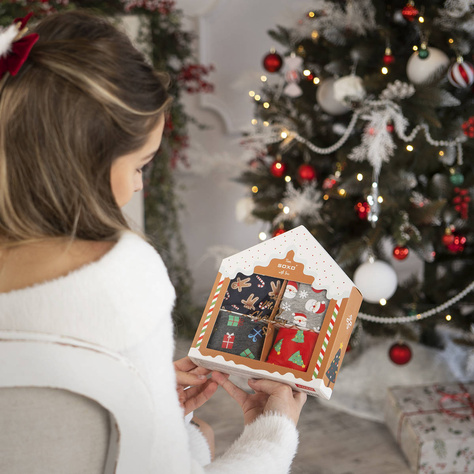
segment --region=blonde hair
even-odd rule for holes
[[[128,226],[114,198],[110,183],[110,170],[114,160],[142,147],[170,101],[166,91],[166,79],[155,72],[126,36],[102,18],[76,11],[53,15],[40,22],[34,30],[40,37],[18,75],[5,80],[0,91],[0,240],[7,244],[19,243],[51,237],[66,237],[90,240],[115,240]]]

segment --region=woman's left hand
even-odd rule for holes
[[[212,372],[202,367],[199,367],[190,360],[188,356],[174,362],[177,384],[177,389],[179,401],[186,415],[195,410],[201,406],[210,399],[217,389],[218,385],[215,381],[207,377]]]

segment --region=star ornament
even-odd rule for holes
[[[7,72],[14,76],[17,74],[26,60],[34,44],[38,41],[39,36],[36,32],[25,36],[27,29],[26,24],[33,14],[29,13],[26,17],[15,19],[12,25],[6,28],[0,29],[0,80]]]

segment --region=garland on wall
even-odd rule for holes
[[[194,35],[182,29],[183,12],[176,8],[174,0],[11,0],[0,3],[0,27],[10,25],[15,18],[22,17],[32,11],[35,20],[52,13],[80,8],[116,18],[131,14],[139,16],[141,20],[137,41],[147,50],[155,68],[168,73],[171,79],[170,93],[174,99],[165,126],[163,142],[160,152],[160,159],[154,160],[145,172],[145,232],[161,255],[166,265],[177,294],[174,319],[180,333],[189,335],[194,332],[199,310],[191,302],[191,282],[187,262],[186,249],[181,235],[178,214],[179,203],[175,195],[175,187],[173,170],[178,161],[187,164],[186,149],[188,145],[187,124],[195,120],[187,114],[181,101],[182,93],[207,93],[213,91],[213,86],[205,78],[213,68],[204,66],[198,63],[193,52]]]

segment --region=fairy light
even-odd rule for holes
[[[278,207],[280,210],[283,209],[283,205],[284,204],[280,203],[279,202]]]
[[[362,173],[358,173],[357,175],[357,179],[358,181],[362,181],[363,179],[363,175]]]
[[[257,186],[253,186],[251,189],[253,193],[257,193],[258,191],[259,190]]]
[[[329,199],[329,195],[327,194],[326,193],[323,197],[323,200],[327,201]]]
[[[289,214],[290,210],[291,209],[287,206],[284,206],[283,209],[283,213],[285,214]]]
[[[288,133],[286,131],[282,131],[280,135],[282,139],[286,139],[288,137]]]
[[[267,127],[269,126],[269,122],[268,121],[264,121],[263,124],[266,128]]]
[[[255,98],[255,93],[256,95],[255,91],[251,91],[253,90],[249,91],[249,96],[253,98],[254,96]]]
[[[274,165],[277,170],[280,170],[282,167],[283,166],[281,162],[276,162],[278,163],[274,163],[276,164]]]
[[[452,317],[450,314],[447,314],[445,318],[447,321],[451,321]]]
[[[346,190],[342,188],[341,189],[340,188],[338,192],[339,194],[339,195],[343,197],[346,196]]]
[[[291,176],[287,175],[288,176],[284,176],[286,177],[284,178],[286,182],[291,182],[292,179]]]
[[[387,300],[383,298],[379,300],[379,304],[382,306],[385,306],[387,304]]]
[[[377,199],[378,203],[383,203],[384,200],[382,196],[379,196]]]
[[[407,145],[406,148],[407,151],[412,152],[414,149],[415,148],[411,145]]]
[[[259,233],[259,238],[262,242],[263,241],[267,239],[267,237],[266,233],[262,231],[262,232]]]
[[[414,45],[412,49],[414,50],[412,51],[418,51],[418,46],[416,45]]]
[[[314,18],[315,16],[315,12],[311,11],[308,13],[308,15],[310,18]]]
[[[385,75],[389,73],[387,66],[386,68],[385,66],[381,68],[382,75],[383,74]]]
[[[311,74],[311,71],[307,69],[306,69],[303,71],[303,75],[307,77],[308,76]]]
[[[267,76],[263,75],[262,75],[260,79],[261,79],[262,82],[266,82],[267,80]]]
[[[424,23],[424,21],[425,21],[423,16],[419,16],[418,20],[420,23]]]
[[[311,38],[314,40],[317,40],[319,38],[319,34],[318,31],[314,30],[313,30],[311,34]]]
[[[448,41],[450,44],[453,44],[454,42],[453,38],[449,38]]]
[[[254,98],[256,101],[260,101],[261,97],[260,95],[256,94],[254,97]]]
[[[271,106],[270,105],[268,102],[264,102],[266,103],[263,103],[263,107],[267,109]]]
[[[439,156],[442,156],[440,157],[444,156],[444,151],[440,150],[442,151],[439,151]]]
[[[320,83],[320,78],[318,77],[314,77],[313,82],[315,85],[316,85]]]

